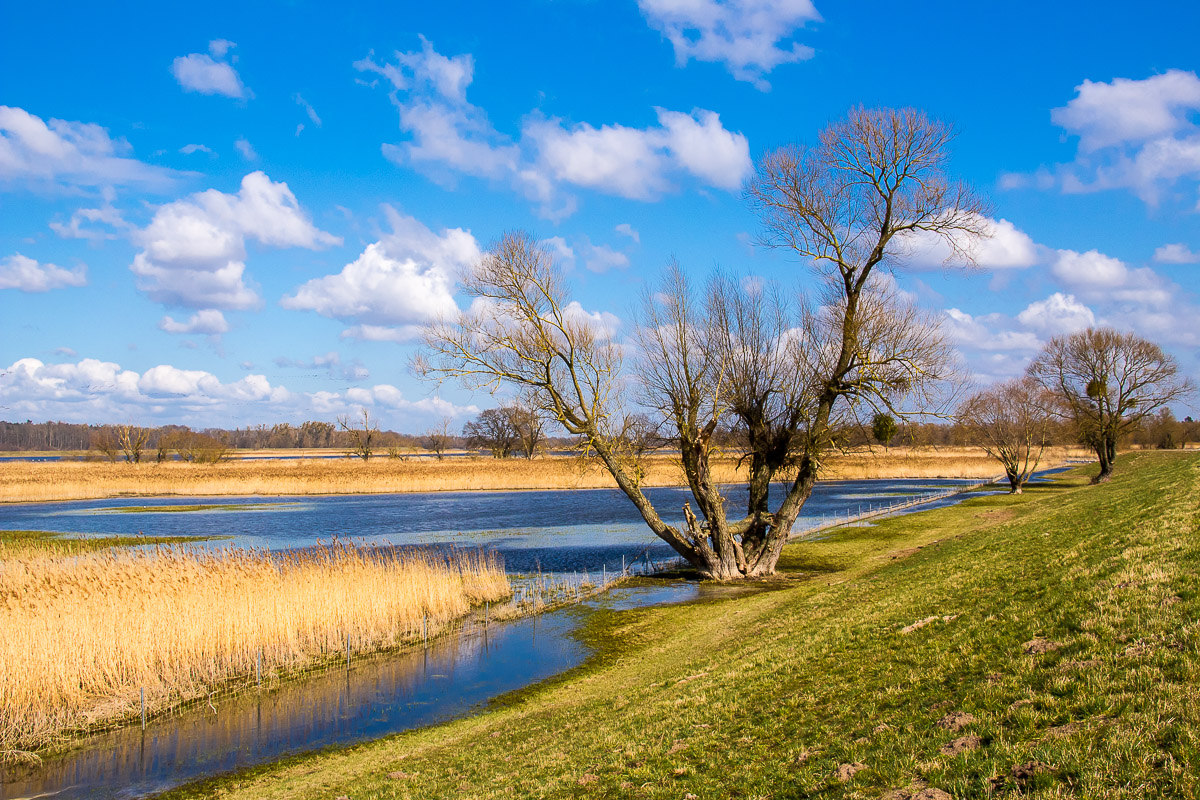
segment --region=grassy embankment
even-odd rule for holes
[[[129,552],[114,550],[111,538],[106,549],[27,549],[0,556],[0,761],[64,743],[71,735],[111,725],[138,715],[142,688],[151,714],[255,679],[260,656],[265,680],[345,656],[347,645],[360,654],[420,640],[427,614],[431,635],[468,612],[471,606],[509,596],[508,578],[497,559],[474,552],[384,551],[335,544],[274,556],[262,551],[228,550],[213,552],[171,547]],[[52,541],[34,531],[4,538],[40,542]]]
[[[616,485],[601,466],[569,457],[497,460],[492,458],[394,459],[383,457],[366,461],[345,459],[271,460],[243,460],[211,465],[178,462],[130,464],[103,462],[0,462],[0,502],[30,502],[128,496],[168,496],[298,495],[487,490],[610,488]],[[1000,473],[998,464],[976,448],[896,448],[843,454],[831,459],[824,473],[824,479],[989,477]],[[647,460],[646,486],[675,486],[684,484],[682,472],[672,457],[654,455]],[[744,477],[732,457],[715,461],[716,478],[723,482],[737,482]],[[1055,448],[1043,460],[1046,466],[1089,455],[1079,448]]]
[[[1177,453],[1140,453],[1121,458],[1112,483],[1088,487],[1086,468],[1017,496],[980,497],[955,507],[883,521],[878,527],[845,529],[822,541],[788,545],[777,590],[713,602],[598,615],[587,632],[601,654],[586,666],[513,697],[477,717],[342,750],[304,757],[178,792],[175,796],[240,798],[615,797],[654,798],[903,798],[983,797],[1192,798],[1200,796],[1200,569],[1200,458]]]

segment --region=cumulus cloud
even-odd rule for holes
[[[134,241],[144,249],[136,255],[131,267],[139,287],[153,299],[164,304],[213,309],[240,309],[254,307],[260,302],[256,291],[245,283],[246,239],[254,239],[267,246],[317,248],[341,243],[341,239],[316,228],[302,209],[285,182],[273,182],[262,171],[246,174],[236,195],[211,189],[159,207],[147,228],[134,233]]]
[[[185,322],[179,322],[169,315],[164,316],[159,323],[159,328],[166,332],[174,334],[202,334],[216,336],[228,332],[229,328],[227,321],[221,311],[216,309],[202,309],[194,314]]]
[[[112,139],[105,128],[93,123],[72,122],[53,118],[47,121],[20,108],[0,105],[0,188],[9,185],[27,185],[68,187],[128,186],[157,191],[174,186],[181,173],[147,164],[127,156],[132,149],[124,139]]]
[[[660,125],[641,129],[609,124],[598,128],[586,123],[568,126],[555,119],[532,118],[524,125],[523,138],[537,151],[537,160],[542,169],[557,180],[633,199],[653,200],[674,188],[670,178],[672,172],[689,173],[708,185],[727,190],[736,190],[753,170],[745,135],[725,130],[715,112],[698,109],[689,114],[658,108],[657,113]]]
[[[115,193],[111,187],[106,187],[102,190],[103,202],[100,208],[81,208],[73,212],[68,222],[51,221],[48,226],[61,237],[96,241],[116,239],[118,235],[128,232],[133,226],[126,222],[114,205]]]
[[[1039,261],[1039,247],[1029,236],[1007,220],[980,219],[990,236],[980,239],[970,239],[960,236],[957,242],[959,250],[968,254],[979,268],[992,270],[1021,269],[1032,266]],[[955,262],[958,257],[949,243],[940,236],[925,232],[918,232],[907,237],[905,243],[905,259],[912,267],[929,268],[946,266]]]
[[[651,27],[660,32],[673,46],[677,63],[682,66],[692,59],[723,64],[735,79],[751,82],[763,92],[771,88],[763,76],[779,65],[806,60],[814,55],[813,49],[794,40],[795,34],[808,23],[820,21],[821,17],[810,0],[639,0],[639,6]]]
[[[260,374],[247,374],[235,381],[224,381],[210,372],[161,363],[140,373],[113,362],[89,358],[54,365],[35,358],[21,358],[6,368],[0,366],[0,405],[21,417],[55,419],[96,424],[130,420],[142,425],[181,424],[229,427],[231,420],[300,421],[349,413],[364,405],[371,406],[382,425],[406,431],[418,431],[446,416],[459,418],[479,413],[474,405],[460,406],[436,397],[410,399],[394,386],[353,387],[342,392],[294,392]],[[355,368],[328,356],[317,356],[312,362],[323,362],[330,370]]]
[[[188,144],[180,148],[179,152],[183,154],[188,155],[198,152],[209,154],[213,153],[212,149],[205,145],[192,143],[193,144]]]
[[[1088,192],[1128,188],[1149,205],[1157,205],[1172,187],[1182,184],[1188,189],[1186,197],[1194,197],[1200,178],[1200,129],[1194,120],[1200,108],[1200,78],[1193,72],[1174,69],[1143,79],[1117,78],[1110,82],[1085,81],[1076,87],[1076,95],[1064,106],[1051,111],[1052,121],[1078,140],[1078,151],[1072,164],[1059,165],[1055,174],[1043,168],[1031,176],[1007,176],[1003,184],[1010,187],[1033,185],[1045,188],[1056,185],[1066,192]]]
[[[1161,246],[1154,251],[1154,258],[1155,262],[1173,264],[1191,264],[1200,263],[1200,253],[1193,252],[1188,246],[1182,243],[1173,243]]]
[[[1017,320],[1024,325],[1044,334],[1051,335],[1067,334],[1096,325],[1096,317],[1092,310],[1077,300],[1074,295],[1056,292],[1043,300],[1032,303],[1017,315]]]
[[[283,307],[296,310],[310,310],[327,317],[360,323],[347,331],[345,335],[372,340],[404,340],[412,337],[422,323],[454,311],[453,284],[456,275],[473,265],[482,255],[474,236],[458,227],[435,233],[416,219],[401,214],[387,205],[383,210],[392,228],[392,232],[366,247],[356,260],[348,264],[338,273],[310,280],[280,301]]]
[[[641,128],[615,124],[569,123],[537,113],[529,114],[516,141],[494,129],[485,111],[469,102],[466,95],[474,74],[474,60],[469,54],[447,57],[435,51],[431,43],[422,37],[420,51],[394,53],[395,63],[377,60],[373,52],[353,65],[361,72],[379,75],[368,86],[385,80],[407,141],[382,144],[381,153],[398,165],[412,166],[445,183],[462,174],[507,183],[535,204],[542,215],[555,220],[573,213],[578,203],[566,187],[582,187],[629,198],[652,200],[675,188],[673,176],[686,175],[703,184],[730,191],[737,189],[752,169],[746,136],[726,129],[715,112],[697,108],[689,113],[657,108],[658,125]]]
[[[230,63],[223,60],[234,43],[222,39],[210,42],[210,54],[194,53],[178,57],[172,62],[172,73],[182,88],[203,94],[213,94],[240,99],[252,96]]]
[[[1008,351],[1035,351],[1042,345],[1035,334],[1030,332],[1002,328],[1007,321],[1003,315],[995,314],[975,316],[956,308],[945,310],[943,324],[946,332],[955,343],[964,347],[987,351],[997,350]]]
[[[1122,261],[1093,250],[1082,253],[1067,249],[1058,251],[1058,255],[1051,268],[1054,275],[1068,285],[1092,288],[1110,288],[1120,286],[1126,282],[1129,270]]]
[[[86,266],[81,266],[72,270],[65,269],[49,263],[41,263],[18,253],[0,261],[0,289],[15,289],[26,292],[44,292],[54,289],[68,287],[80,287],[87,285]]]

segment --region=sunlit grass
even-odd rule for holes
[[[451,797],[807,798],[824,800],[928,797],[1125,798],[1200,797],[1200,461],[1194,454],[1141,453],[1120,459],[1112,483],[1089,487],[1087,468],[1016,495],[977,497],[954,507],[885,520],[874,527],[845,529],[785,548],[777,589],[728,600],[597,614],[585,633],[599,655],[581,669],[510,697],[486,714],[364,745],[317,754],[179,791],[171,796],[306,800]]]
[[[508,579],[498,558],[475,551],[394,551],[335,544],[280,555],[254,550],[206,551],[173,547],[131,552],[111,550],[67,555],[26,553],[0,561],[0,753],[41,748],[60,742],[69,734],[117,722],[138,711],[142,688],[152,713],[256,677],[259,660],[267,677],[305,668],[347,652],[370,652],[419,640],[427,620],[432,633],[469,611],[470,606],[510,596]]]

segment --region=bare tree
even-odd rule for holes
[[[786,247],[818,266],[823,288],[815,298],[794,301],[776,286],[716,276],[698,291],[678,267],[669,270],[661,288],[646,292],[634,335],[638,356],[634,365],[636,400],[670,428],[696,509],[683,506],[684,525],[668,524],[640,488],[641,473],[628,456],[621,345],[569,300],[564,279],[548,250],[527,233],[509,233],[493,246],[463,283],[472,308],[426,328],[424,352],[413,363],[419,374],[493,390],[503,383],[525,390],[536,404],[597,455],[652,530],[707,577],[724,580],[772,574],[793,524],[812,489],[836,428],[866,408],[904,415],[907,402],[924,408],[934,397],[934,387],[949,375],[950,349],[940,336],[935,320],[905,300],[876,268],[893,265],[906,236],[920,234],[943,240],[968,259],[963,243],[985,232],[982,203],[943,175],[950,129],[913,111],[858,111],[822,132],[818,147],[786,149],[764,157],[747,195],[764,220],[766,245]],[[745,431],[749,500],[746,515],[731,519],[710,467],[717,434],[735,423]],[[788,477],[782,500],[770,510],[771,484]]]
[[[972,443],[984,448],[988,455],[1000,462],[1013,494],[1020,494],[1039,463],[1050,436],[1051,416],[1046,410],[1050,403],[1042,396],[1045,390],[1033,379],[1027,377],[1003,382],[973,394],[959,408],[957,419]]]
[[[348,455],[368,461],[375,453],[375,441],[379,433],[379,427],[371,420],[368,409],[364,406],[359,409],[359,414],[352,420],[349,414],[338,418],[338,426],[349,435],[350,446]]]
[[[111,428],[105,427],[91,433],[90,438],[90,442],[91,448],[97,450],[102,454],[104,458],[111,462],[117,461],[119,451],[120,451],[116,438]]]
[[[516,435],[517,443],[516,448],[528,459],[532,459],[540,448],[544,437],[545,422],[543,413],[533,401],[523,396],[511,404],[501,407],[509,420],[510,427]]]
[[[140,463],[146,445],[149,439],[151,431],[131,424],[125,424],[116,427],[116,442],[128,463]]]
[[[450,430],[451,419],[445,416],[438,425],[427,430],[423,442],[426,448],[433,453],[438,460],[442,460],[454,437]]]
[[[502,459],[511,456],[519,441],[519,435],[512,423],[509,413],[503,407],[484,410],[477,418],[466,423],[463,432],[468,447],[476,449],[488,449],[495,458]]]
[[[1100,468],[1092,483],[1109,481],[1114,467],[1118,438],[1141,425],[1141,421],[1159,409],[1190,396],[1196,390],[1191,381],[1179,376],[1177,362],[1156,344],[1131,333],[1122,333],[1110,328],[1090,328],[1081,332],[1052,339],[1029,367],[1028,374],[1059,400],[1062,414],[1073,419],[1083,442],[1097,452]]]

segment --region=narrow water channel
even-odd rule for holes
[[[620,609],[696,599],[703,590],[698,583],[675,582],[648,586],[622,586],[583,603],[538,616],[477,627],[431,642],[427,649],[355,659],[348,666],[265,690],[214,700],[216,711],[207,705],[149,722],[145,731],[135,725],[86,738],[76,748],[33,767],[0,767],[0,799],[40,798],[112,800],[144,797],[195,781],[335,745],[344,746],[466,715],[498,696],[530,685],[583,663],[590,653],[574,634],[598,608]]]

